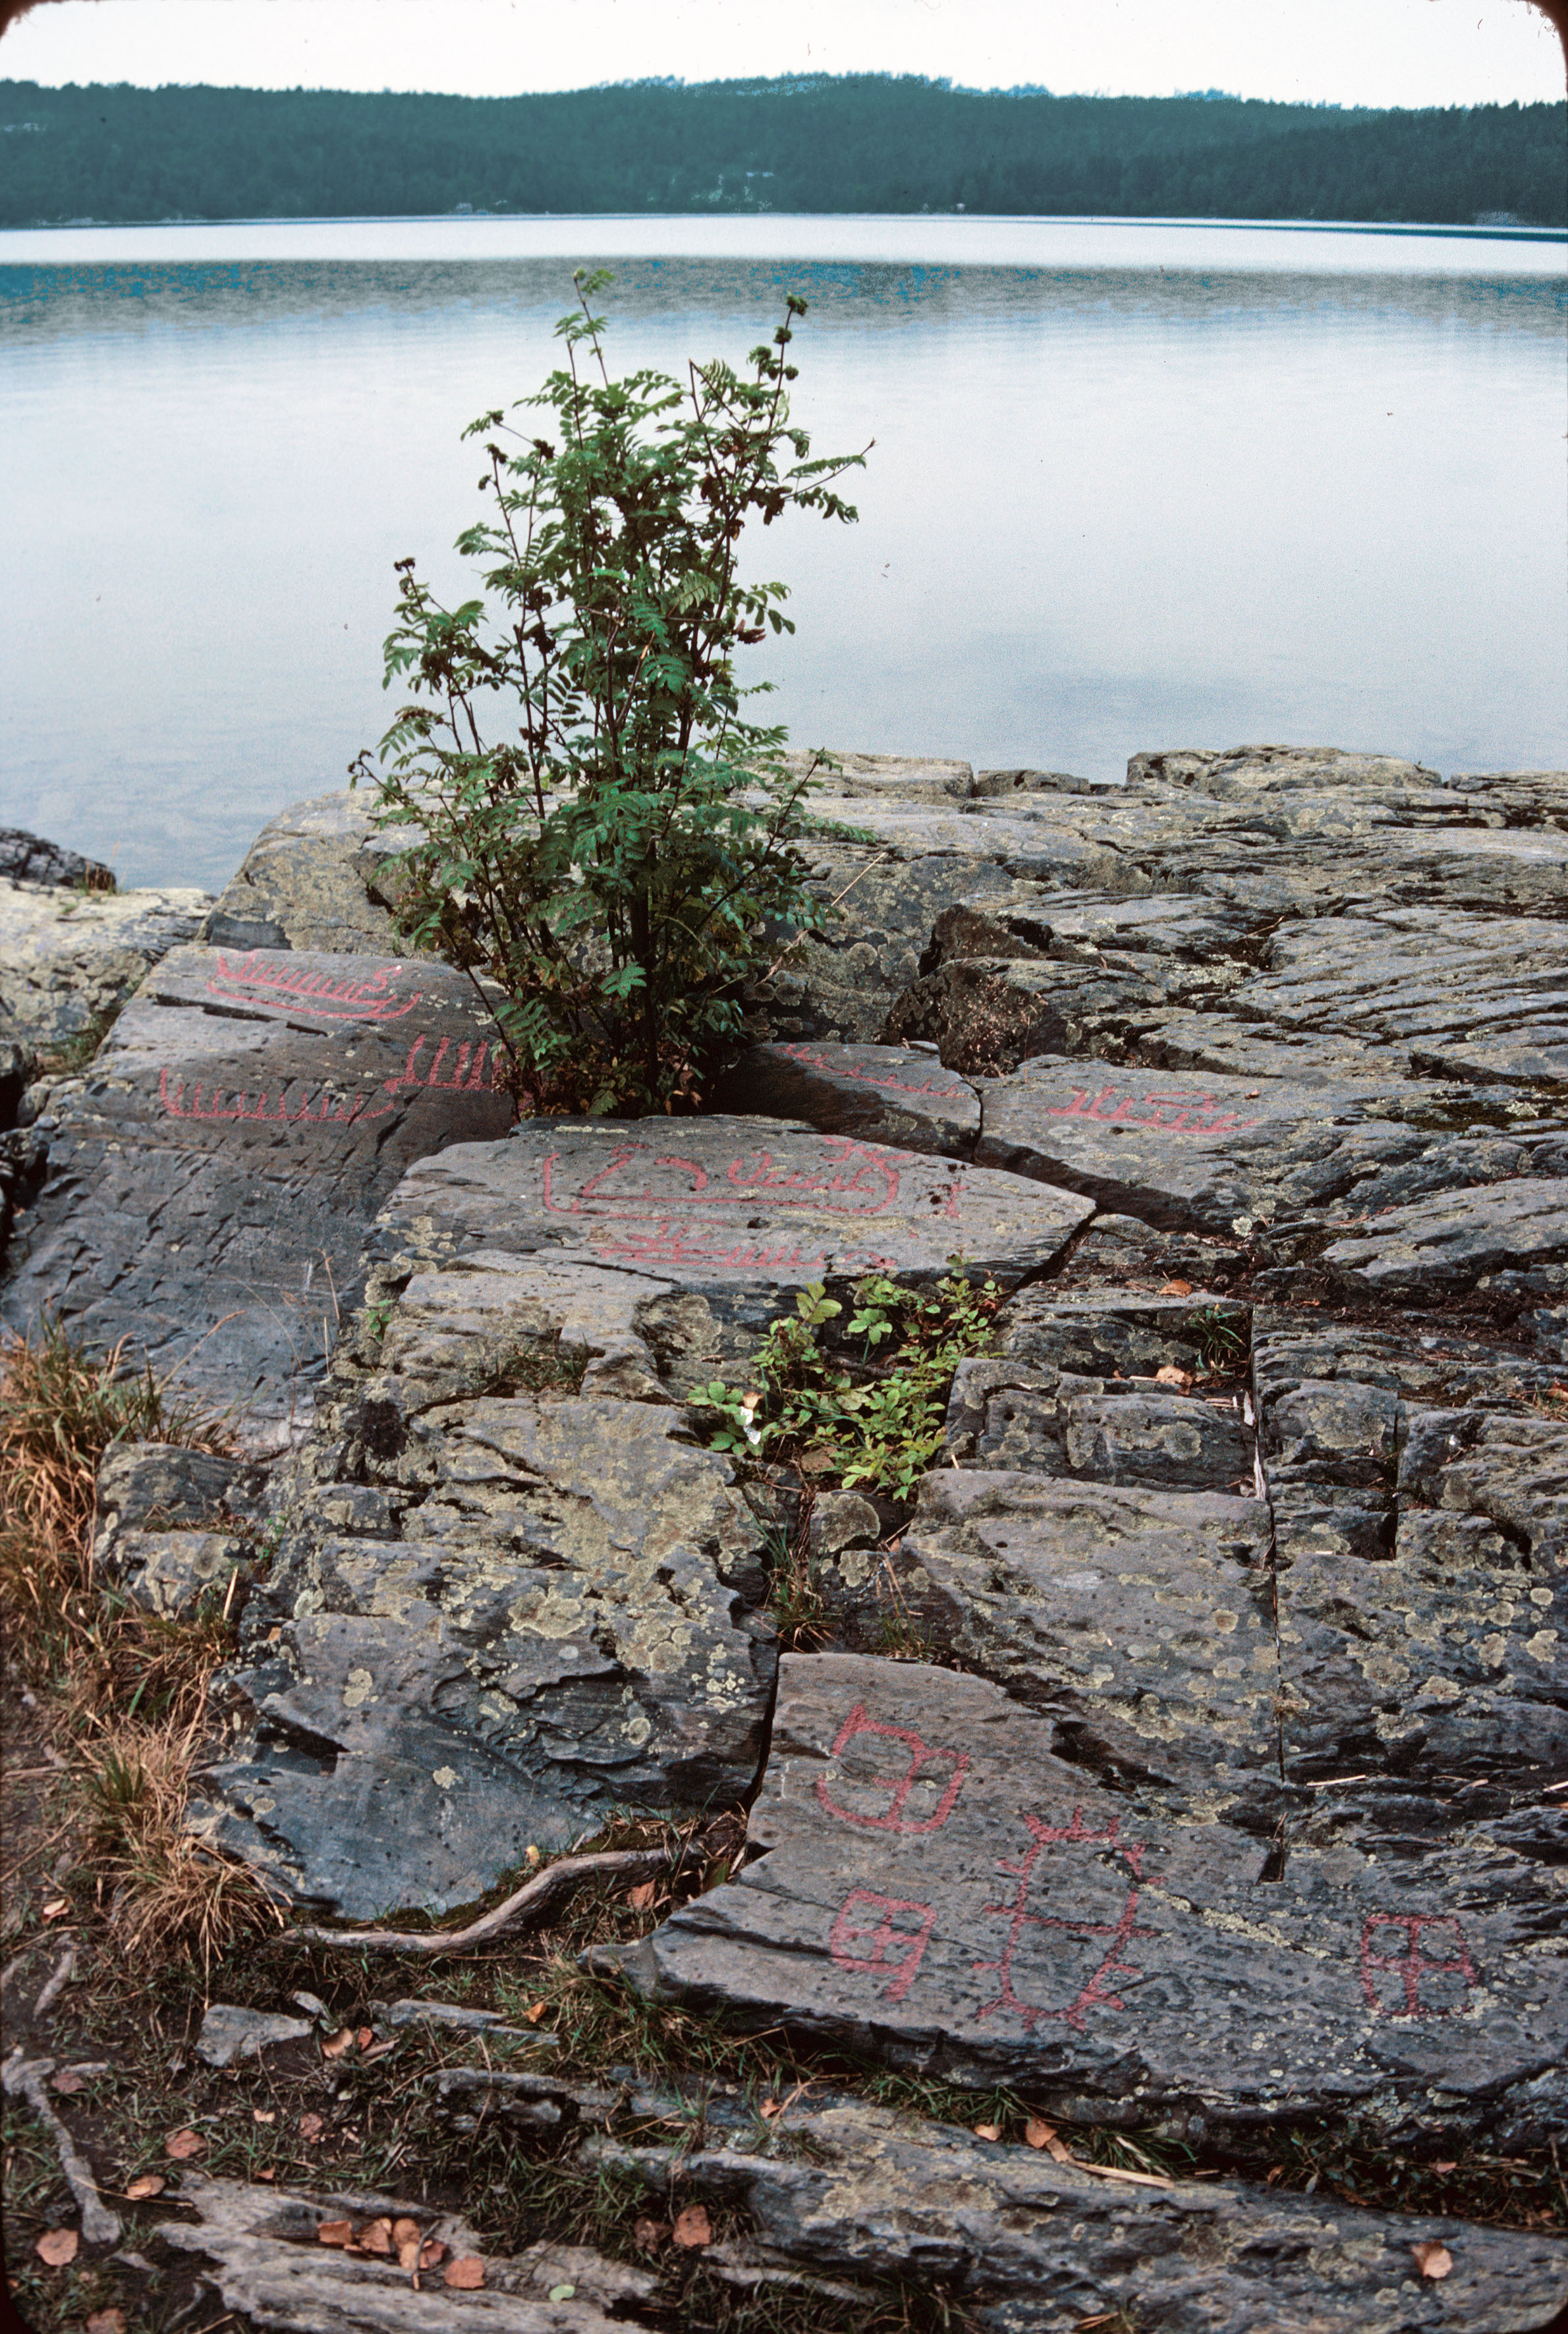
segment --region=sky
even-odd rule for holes
[[[1196,90],[1298,101],[1411,107],[1561,99],[1564,84],[1563,52],[1551,24],[1528,0],[784,0],[769,7],[754,0],[65,0],[35,8],[0,37],[0,78],[44,82],[164,82],[510,94],[664,75],[692,81],[795,72],[896,72],[943,77],[973,87],[1043,86],[1056,92],[1162,95]]]

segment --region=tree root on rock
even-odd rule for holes
[[[460,1931],[414,1933],[383,1930],[335,1930],[305,1925],[288,1932],[295,1940],[317,1946],[432,1956],[464,1951],[514,1929],[540,1924],[583,1885],[610,1876],[637,1883],[701,1858],[702,1850],[690,1844],[679,1848],[652,1847],[609,1851],[565,1857],[546,1868],[504,1902]]]

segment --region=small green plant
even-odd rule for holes
[[[1185,1326],[1197,1340],[1204,1373],[1210,1375],[1232,1373],[1243,1365],[1247,1355],[1247,1337],[1242,1323],[1215,1307],[1197,1309],[1189,1316]]]
[[[521,1108],[632,1114],[694,1104],[711,1065],[742,1035],[742,995],[789,935],[823,923],[800,853],[807,779],[783,764],[784,731],[746,720],[736,652],[789,629],[782,584],[747,581],[737,551],[747,520],[798,511],[853,521],[833,482],[865,458],[811,459],[808,435],[789,422],[788,349],[805,303],[790,295],[771,342],[751,351],[749,376],[719,361],[690,367],[685,382],[649,370],[612,381],[591,299],[610,279],[603,273],[577,277],[580,308],[557,324],[566,361],[525,404],[548,410],[552,436],[510,429],[500,409],[483,415],[466,434],[483,438],[491,516],[459,537],[459,551],[481,562],[500,615],[492,626],[482,598],[446,609],[403,559],[398,625],[385,644],[386,684],[407,674],[415,693],[382,740],[379,771],[363,752],[350,768],[378,789],[377,823],[409,834],[397,887],[401,929],[418,946],[440,950],[473,978],[495,1012]],[[487,743],[497,699],[517,719],[516,735]]]
[[[819,1282],[797,1292],[795,1312],[774,1322],[755,1358],[752,1387],[743,1392],[714,1380],[689,1397],[695,1411],[711,1414],[710,1446],[744,1457],[787,1459],[814,1483],[859,1484],[905,1501],[941,1447],[947,1392],[959,1360],[985,1349],[1002,1291],[990,1278],[978,1287],[955,1270],[926,1294],[875,1274],[857,1282],[839,1346],[825,1345],[824,1336],[845,1311]]]

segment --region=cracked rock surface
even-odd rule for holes
[[[317,1912],[355,1920],[461,1906],[629,1808],[681,1814],[750,1802],[746,1857],[628,1954],[627,1975],[656,1994],[973,2088],[1005,2083],[1046,2114],[1206,2144],[1313,2121],[1416,2150],[1542,2148],[1568,2121],[1568,1672],[1563,1612],[1568,1587],[1568,777],[1543,772],[1451,777],[1383,756],[1273,747],[1135,756],[1126,787],[945,762],[845,755],[818,805],[844,830],[810,845],[813,878],[839,919],[783,955],[712,1114],[692,1121],[507,1123],[473,1063],[485,1038],[472,1007],[421,962],[406,1016],[379,845],[345,797],[295,807],[261,838],[206,929],[150,977],[92,1071],[47,1095],[21,1191],[8,1319],[50,1300],[105,1342],[127,1327],[160,1365],[198,1345],[229,1398],[312,1423],[268,1485],[127,1466],[102,1487],[102,1560],[145,1604],[173,1613],[245,1564],[255,1571],[202,1821]],[[1204,2182],[1137,2188],[846,2098],[790,2109],[798,2154],[711,2119],[681,2176],[750,2214],[746,2273],[949,2280],[987,2334],[1055,2334],[1108,2307],[1195,2334],[1545,2327],[1568,2300],[1562,2242]],[[768,1325],[814,1281],[841,1298],[870,1270],[928,1289],[958,1257],[1003,1291],[989,1346],[957,1369],[937,1461],[901,1505],[711,1452],[694,1392],[745,1374]],[[389,2325],[301,2283],[283,2232],[207,2188],[226,2304],[277,2325]],[[582,2110],[470,2073],[450,2110],[566,2135]],[[792,1533],[816,1569],[818,1622],[780,1649],[776,1577]],[[584,2145],[669,2183],[668,2148],[605,2117]],[[1454,2257],[1441,2283],[1417,2275],[1410,2245],[1434,2238]],[[634,2325],[646,2297],[627,2286],[592,2306]],[[304,1278],[315,1251],[330,1259],[335,1312]]]

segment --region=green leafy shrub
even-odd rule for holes
[[[791,296],[771,343],[752,350],[747,376],[719,361],[690,367],[686,382],[650,370],[612,381],[590,300],[609,277],[578,277],[581,309],[557,324],[566,361],[524,405],[549,410],[551,437],[514,431],[498,409],[465,433],[484,438],[490,515],[459,538],[459,551],[483,563],[497,619],[481,598],[446,610],[403,560],[398,623],[386,644],[386,684],[407,674],[414,693],[382,740],[379,771],[363,753],[350,768],[378,789],[378,825],[408,836],[399,882],[399,922],[416,945],[437,949],[489,989],[521,1108],[631,1114],[693,1104],[712,1062],[742,1034],[742,993],[786,935],[818,928],[824,919],[799,854],[807,781],[783,765],[784,731],[746,720],[736,651],[789,629],[783,584],[744,581],[737,548],[750,517],[769,524],[790,509],[854,520],[832,483],[864,457],[812,460],[807,434],[789,423],[788,346],[805,303]],[[502,708],[516,734],[487,744],[492,715]]]
[[[751,1388],[741,1392],[715,1380],[689,1397],[692,1409],[711,1414],[710,1447],[759,1459],[788,1459],[812,1482],[866,1487],[906,1500],[941,1447],[948,1391],[959,1360],[985,1349],[1002,1292],[989,1277],[980,1287],[953,1270],[929,1293],[905,1288],[881,1275],[867,1276],[856,1285],[852,1309],[840,1335],[848,1345],[826,1345],[823,1336],[845,1310],[818,1282],[797,1293],[795,1313],[774,1322],[754,1360]]]

